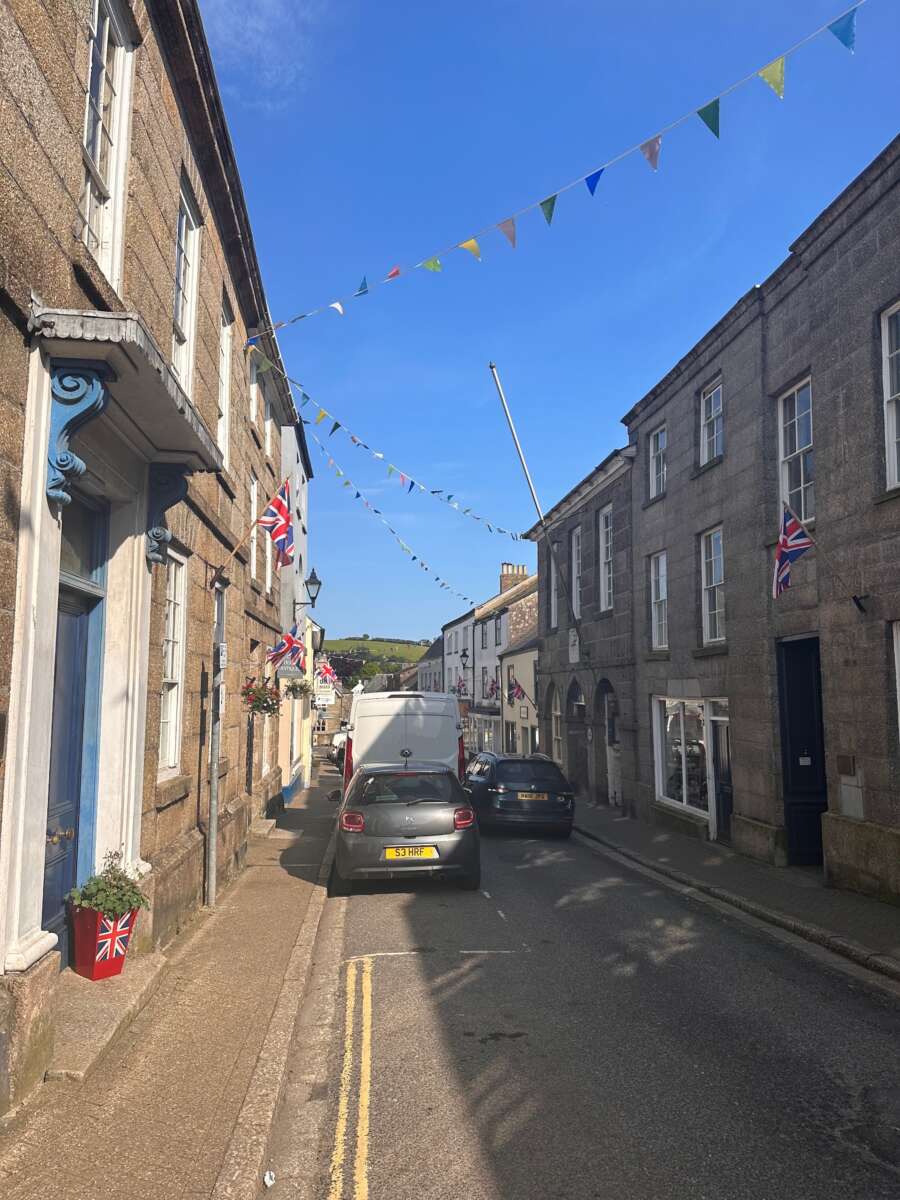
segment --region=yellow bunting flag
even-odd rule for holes
[[[481,261],[481,253],[479,245],[475,238],[471,238],[459,244],[459,248],[464,249],[470,252],[476,260]]]
[[[320,424],[324,420],[328,414],[326,410],[320,409],[315,422],[316,425]]]
[[[763,79],[772,89],[780,99],[783,99],[784,93],[785,65],[785,57],[781,56],[758,72],[759,77]]]

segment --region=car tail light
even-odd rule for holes
[[[463,735],[461,734],[458,740],[458,777],[461,782],[464,781],[466,768],[466,755]]]
[[[473,826],[475,822],[475,815],[474,810],[470,807],[466,806],[455,809],[453,816],[455,830],[461,830],[469,828]]]
[[[352,738],[348,735],[345,743],[344,752],[343,777],[344,788],[348,787],[353,775],[353,765]]]
[[[340,821],[340,830],[347,832],[364,832],[365,828],[365,818],[363,813],[352,810],[346,810],[341,814]]]

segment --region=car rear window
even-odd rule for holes
[[[552,762],[506,761],[497,764],[496,772],[498,782],[507,785],[524,785],[559,790],[570,790],[569,785],[559,768]]]
[[[408,803],[414,800],[441,803],[463,803],[466,797],[454,775],[449,772],[411,772],[381,772],[361,775],[348,799],[349,804],[362,805],[374,803]]]

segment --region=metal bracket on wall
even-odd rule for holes
[[[165,524],[165,512],[186,497],[188,486],[187,476],[191,469],[183,463],[155,463],[150,465],[148,484],[148,520],[146,557],[151,569],[153,564],[165,565],[172,536]]]
[[[115,377],[112,371],[104,362],[61,359],[53,359],[50,364],[51,388],[51,413],[48,452],[48,469],[46,493],[49,500],[63,506],[71,502],[70,485],[85,473],[86,465],[70,448],[70,442],[75,433],[104,411],[109,401],[108,382]]]

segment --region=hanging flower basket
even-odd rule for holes
[[[248,679],[241,689],[240,693],[242,702],[246,711],[251,714],[276,715],[280,712],[281,696],[276,684],[263,680],[258,682],[254,677]]]
[[[290,679],[285,686],[285,694],[289,697],[297,699],[307,697],[312,695],[314,690],[310,682],[305,679]]]
[[[140,908],[149,907],[149,902],[137,883],[121,865],[121,853],[111,851],[105,856],[102,870],[89,878],[82,887],[73,889],[67,896],[73,939],[73,968],[77,974],[94,981],[121,974]]]

